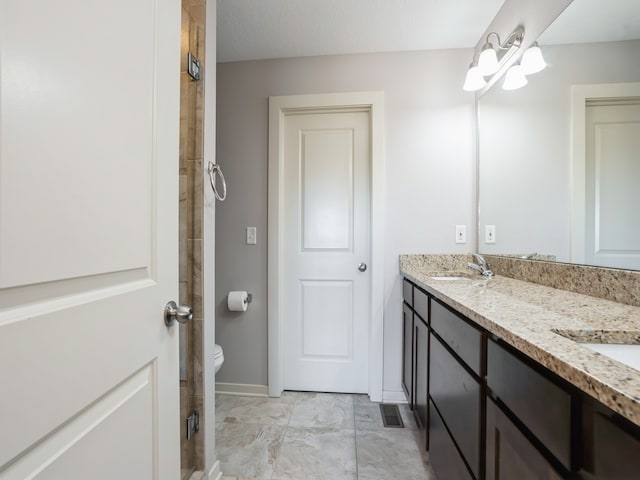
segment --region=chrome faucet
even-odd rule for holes
[[[468,262],[468,267],[476,270],[480,272],[483,276],[488,277],[493,277],[494,275],[486,261],[481,255],[473,253],[473,258],[474,257],[478,263]]]

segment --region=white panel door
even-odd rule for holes
[[[586,110],[586,160],[586,264],[640,270],[640,224],[637,213],[640,202],[640,104],[625,104],[621,105],[589,105]]]
[[[177,181],[179,88],[180,4],[173,0],[1,0],[0,5],[0,386],[0,479],[179,479],[178,367],[177,328],[163,325],[164,303],[177,297]]]
[[[359,271],[359,264],[369,264],[370,248],[370,114],[364,111],[324,112],[286,115],[284,130],[284,197],[285,211],[283,272],[285,329],[284,362],[284,389],[294,390],[368,393],[368,335],[370,295],[369,270]]]

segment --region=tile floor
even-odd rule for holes
[[[232,480],[264,479],[279,480],[436,480],[428,461],[428,456],[419,446],[412,414],[406,405],[399,406],[406,428],[385,428],[382,423],[378,404],[370,402],[366,395],[295,392],[284,392],[281,398],[248,397],[224,395],[216,395],[216,451],[225,479]]]

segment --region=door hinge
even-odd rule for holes
[[[186,436],[187,440],[191,439],[193,435],[199,431],[199,413],[196,409],[186,418]]]

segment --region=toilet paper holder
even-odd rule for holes
[[[245,291],[230,291],[227,296],[227,306],[230,311],[235,312],[246,312],[252,300],[253,294]]]

